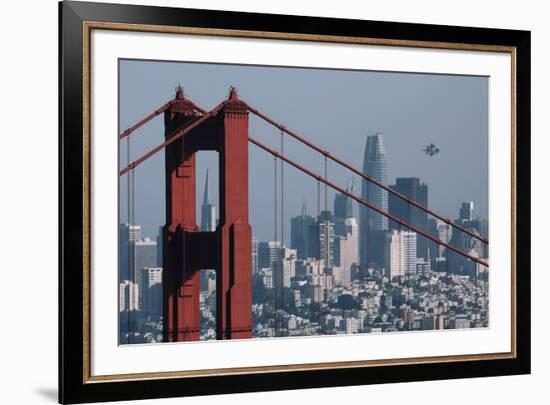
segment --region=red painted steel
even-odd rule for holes
[[[166,202],[166,224],[163,230],[163,304],[164,340],[169,342],[180,341],[192,341],[200,339],[200,325],[199,302],[200,292],[199,269],[188,266],[189,257],[193,252],[188,251],[186,241],[189,234],[198,231],[196,220],[196,197],[195,150],[190,147],[186,147],[184,139],[174,139],[173,133],[175,128],[188,124],[197,118],[194,109],[182,96],[171,102],[171,108],[165,112],[165,135],[170,142],[165,149]]]
[[[171,100],[160,107],[152,113],[124,131],[119,135],[119,139],[122,139],[132,134],[136,130],[157,116],[168,110],[177,99],[183,99],[184,97],[183,88],[179,88],[177,91],[175,100]],[[188,99],[185,99],[189,102],[187,104],[194,110],[204,115],[204,114],[208,113],[206,111]]]
[[[119,139],[122,139],[128,136],[137,129],[142,126],[148,122],[152,119],[169,109],[172,101],[170,101],[162,106],[146,117],[124,131],[119,135]]]
[[[184,125],[182,129],[176,131],[174,135],[169,138],[164,142],[143,155],[138,159],[131,163],[126,167],[119,172],[120,176],[135,168],[144,161],[158,152],[187,135],[189,132],[203,123],[209,118],[216,115],[224,106],[225,100],[212,110],[196,120]]]
[[[398,223],[415,232],[433,241],[438,244],[447,248],[473,261],[486,267],[489,267],[489,264],[457,248],[447,244],[427,233],[414,227],[397,217],[383,210],[340,187],[331,182],[325,178],[311,171],[258,141],[249,137],[249,141],[264,150],[282,160],[290,164],[299,170],[323,183],[355,200],[359,203]]]
[[[217,331],[218,339],[252,338],[252,232],[248,220],[248,112],[245,103],[238,99],[236,90],[232,89],[229,99],[218,119],[223,126],[220,149],[220,203],[221,207],[219,228],[221,251],[218,258],[219,262],[216,285],[218,297],[217,318]]]
[[[315,145],[309,141],[275,121],[259,111],[248,105],[248,110],[267,122],[296,139],[305,145],[351,171],[368,181],[372,183],[425,212],[439,219],[466,234],[486,244],[489,244],[488,240],[479,235],[472,232],[449,219],[444,217],[424,206],[385,185],[374,178],[354,167],[342,160],[332,155],[327,151]]]
[[[165,114],[165,123],[166,183],[166,225],[164,229],[164,265],[163,278],[164,298],[165,341],[200,340],[199,275],[199,263],[215,268],[217,276],[216,294],[217,300],[217,339],[235,339],[252,337],[252,260],[251,254],[252,232],[248,220],[248,112],[245,104],[238,99],[234,89],[229,98],[212,111],[198,119],[191,105],[185,99],[177,100]],[[219,152],[220,162],[220,222],[215,232],[199,232],[196,222],[196,152],[205,148],[211,148],[213,143]],[[185,130],[173,131],[183,125]]]
[[[120,171],[118,175],[123,175],[159,151],[165,149],[166,203],[166,224],[163,230],[163,254],[164,260],[163,283],[163,300],[165,341],[200,340],[199,288],[199,268],[215,268],[217,276],[217,339],[235,339],[252,337],[252,286],[251,227],[248,221],[248,142],[252,143],[330,187],[423,236],[479,264],[488,267],[487,263],[439,240],[431,235],[382,210],[291,160],[274,150],[248,137],[249,111],[257,115],[325,156],[421,209],[480,240],[484,240],[380,183],[277,123],[240,100],[235,89],[231,90],[229,98],[210,111],[205,111],[183,96],[183,89],[179,89],[176,98],[121,134],[122,138],[164,111],[165,131],[165,141]],[[215,232],[199,232],[196,222],[196,153],[200,150],[218,150],[220,160],[220,222]]]

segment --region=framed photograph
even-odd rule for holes
[[[62,1],[60,8],[60,379],[59,402],[75,403],[519,374],[530,373],[530,32],[521,31]]]

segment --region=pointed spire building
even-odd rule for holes
[[[201,208],[201,225],[200,227],[201,231],[210,232],[215,231],[216,225],[216,208],[212,200],[209,200],[208,195],[208,185],[209,173],[207,168],[204,190],[202,203]]]
[[[371,266],[385,266],[385,245],[386,235],[388,231],[388,218],[366,207],[362,206],[360,210],[360,229],[359,233],[360,241],[360,261],[361,267],[365,269]],[[386,186],[388,183],[388,168],[387,157],[383,137],[381,133],[368,136],[364,153],[363,172],[374,178]],[[361,190],[361,198],[371,203],[377,207],[387,212],[388,210],[388,192],[363,178]]]

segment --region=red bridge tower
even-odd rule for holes
[[[232,88],[228,99],[221,106],[219,110],[193,129],[184,137],[166,146],[165,150],[166,180],[166,223],[163,233],[163,251],[164,265],[163,276],[164,340],[173,342],[199,340],[200,336],[199,291],[199,269],[216,269],[217,339],[235,339],[252,337],[252,303],[251,228],[248,222],[248,114],[247,105],[238,98],[236,90]],[[220,221],[214,232],[200,232],[197,225],[196,212],[196,151],[213,150],[219,153],[219,169]],[[200,118],[193,104],[184,97],[183,91],[180,87],[174,100],[164,114],[166,141],[179,129]]]

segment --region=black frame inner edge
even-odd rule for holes
[[[59,9],[59,219],[59,403],[76,403],[219,394],[375,384],[384,383],[523,374],[530,373],[530,281],[530,85],[530,31],[387,22],[234,12],[113,4],[76,2],[59,2]],[[516,47],[516,126],[517,138],[516,155],[517,165],[516,184],[517,190],[516,245],[517,277],[516,324],[517,358],[507,359],[349,368],[200,377],[92,383],[84,384],[82,371],[83,367],[82,273],[83,241],[82,217],[83,211],[82,143],[83,21],[161,25],[343,36],[509,46]]]

